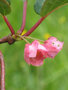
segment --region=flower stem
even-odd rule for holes
[[[24,39],[26,38],[20,35],[17,36],[21,38],[20,39],[25,41],[25,42],[30,44],[28,40],[26,39]]]
[[[41,42],[45,42],[44,41],[39,39],[28,36],[23,36],[23,37],[28,39],[37,40]]]
[[[15,32],[13,28],[9,22],[6,16],[3,16],[3,18],[6,23],[12,34],[12,35],[16,33]]]
[[[40,25],[45,18],[46,17],[44,17],[40,18],[40,19],[28,32],[24,34],[24,36],[28,36]]]
[[[18,32],[20,35],[22,33],[25,27],[26,21],[26,17],[27,5],[27,0],[24,0],[23,12],[23,16],[22,20],[23,18],[22,23],[20,30]]]
[[[3,56],[1,52],[0,53],[0,58],[1,70],[1,89],[0,90],[5,90],[5,66]]]

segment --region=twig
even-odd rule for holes
[[[43,21],[43,20],[53,12],[63,6],[65,6],[63,5],[61,6],[60,6],[50,12],[45,16],[40,18],[40,20],[38,20],[38,22],[27,32],[22,36],[29,36],[35,29],[36,31],[36,29]],[[66,5],[68,4],[64,4]]]
[[[12,35],[16,33],[15,32],[13,28],[9,22],[6,16],[3,16],[3,18],[6,23],[12,34]]]
[[[20,29],[17,33],[21,34],[23,31],[25,27],[26,20],[26,16],[27,6],[27,0],[22,1],[24,2],[23,11],[23,15],[21,28]]]
[[[8,36],[4,37],[0,39],[0,44],[8,42]]]
[[[24,36],[28,36],[39,26],[46,17],[44,17],[40,18],[40,19],[28,32],[24,34]]]
[[[0,39],[0,44],[5,43],[7,43],[7,41],[10,45],[14,43],[15,41],[12,37],[12,35],[7,35],[9,36],[6,36]]]

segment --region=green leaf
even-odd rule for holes
[[[44,16],[56,9],[66,4],[68,4],[68,0],[36,0],[36,2],[34,6],[36,13],[42,16]]]
[[[9,4],[10,4],[10,0],[7,0]]]
[[[0,0],[0,12],[2,15],[6,15],[10,13],[11,10],[10,5],[10,0]]]

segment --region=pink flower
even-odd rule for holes
[[[44,45],[48,51],[48,57],[53,58],[58,54],[56,53],[60,53],[58,52],[62,49],[64,42],[59,42],[61,41],[57,40],[58,39],[54,37],[50,37],[49,39],[44,42]]]
[[[30,64],[34,66],[39,66],[43,64],[44,59],[49,58],[47,57],[52,58],[53,58],[59,53],[63,46],[64,42],[59,42],[61,41],[57,40],[58,39],[54,37],[50,37],[49,39],[44,42],[44,44],[40,44],[36,39],[33,43],[32,41],[32,44],[27,44],[25,45],[24,56],[25,61],[30,65]]]
[[[31,43],[33,44],[27,44],[25,45],[24,56],[25,61],[30,65],[31,64],[34,66],[39,66],[43,64],[43,61],[46,57],[47,59],[47,49],[41,44],[36,40],[33,42]]]

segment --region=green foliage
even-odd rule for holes
[[[57,10],[46,18],[43,22],[31,35],[33,37],[40,39],[45,40],[44,35],[45,37],[48,33],[52,36],[53,36],[57,37],[60,41],[64,41],[64,47],[62,51],[53,59],[45,59],[44,63],[41,67],[37,67],[29,66],[24,60],[24,48],[26,43],[23,41],[16,42],[16,43],[12,45],[4,44],[0,44],[0,49],[3,53],[5,61],[6,73],[6,90],[68,90],[68,5]],[[11,0],[12,13],[7,16],[7,17],[11,23],[15,30],[15,32],[20,28],[22,20],[22,7],[23,3],[22,0]],[[27,17],[26,21],[26,25],[25,29],[28,30],[35,24],[40,17],[40,16],[35,13],[33,7],[35,0],[28,0]],[[0,38],[6,35],[10,34],[10,32],[4,21],[0,15]],[[16,7],[15,5],[16,3]]]
[[[10,1],[12,0],[7,0],[9,4],[11,4]]]
[[[10,5],[10,0],[0,0],[0,12],[2,15],[6,15],[10,13],[11,10]]]
[[[62,6],[63,5],[67,4],[68,2],[68,0],[36,0],[35,6],[34,6],[36,13],[37,13],[42,16],[44,16],[48,14],[50,12],[56,9],[57,8]]]

